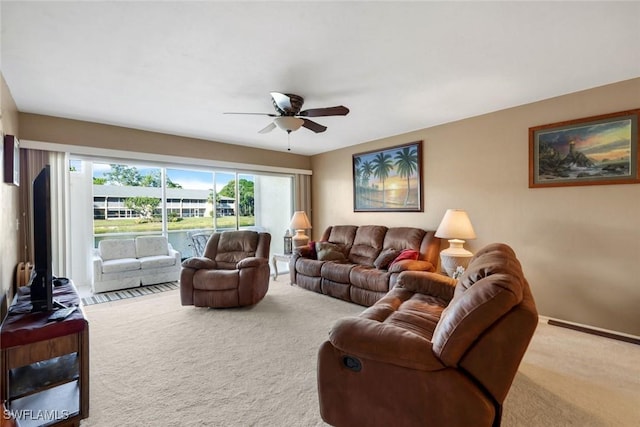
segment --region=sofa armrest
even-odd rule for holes
[[[423,260],[402,260],[392,264],[389,269],[389,272],[395,273],[399,273],[405,271],[423,271],[430,272],[435,271],[435,266],[431,262]]]
[[[168,245],[168,255],[176,259],[176,265],[180,265],[181,261],[181,256],[180,252],[174,249],[170,243]]]
[[[97,249],[94,249],[93,252],[92,260],[93,268],[93,274],[94,280],[98,280],[101,278],[102,274],[103,259],[101,257]]]
[[[190,268],[195,269],[216,269],[217,265],[216,261],[210,259],[205,257],[191,257],[182,262],[182,267]]]
[[[248,257],[239,261],[236,266],[239,269],[247,268],[252,267],[259,267],[259,266],[268,264],[268,260],[266,258],[252,257]]]
[[[337,321],[331,330],[329,336],[330,342],[338,349],[350,355],[408,368],[426,371],[432,371],[444,369],[444,364],[433,354],[431,342],[420,336],[400,327],[370,319],[359,317],[348,317]]]
[[[395,287],[400,287],[411,291],[436,297],[449,301],[453,298],[457,280],[437,273],[418,271],[405,271],[399,274]]]

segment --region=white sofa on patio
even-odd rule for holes
[[[92,292],[97,293],[167,282],[178,281],[181,269],[181,256],[179,252],[173,249],[165,236],[141,236],[134,239],[106,239],[99,242],[98,248],[94,250]]]

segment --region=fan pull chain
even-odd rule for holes
[[[287,151],[291,151],[290,144],[290,138],[291,130],[287,130],[288,140],[288,146]]]

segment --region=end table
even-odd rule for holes
[[[277,280],[278,275],[277,262],[284,262],[288,263],[291,259],[292,253],[288,254],[276,253],[272,255],[272,265],[274,270],[273,277],[274,280]]]

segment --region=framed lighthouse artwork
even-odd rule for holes
[[[640,109],[631,110],[533,127],[529,128],[529,188],[587,185],[620,184],[640,183],[638,172],[640,168],[640,161],[638,155],[638,148],[640,133],[638,125],[640,114]]]

